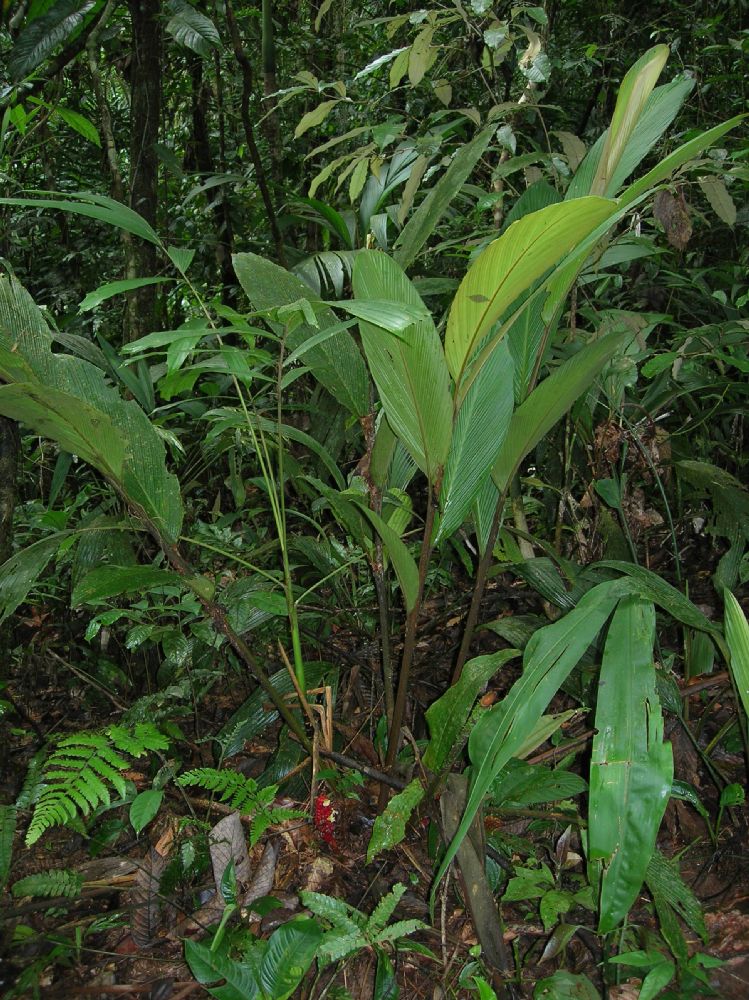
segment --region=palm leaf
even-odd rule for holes
[[[597,227],[611,216],[616,207],[614,203],[604,199],[590,197],[553,205],[519,219],[500,237],[487,247],[465,276],[458,289],[448,317],[445,350],[448,366],[458,386],[474,353],[496,322],[517,299],[539,278],[560,261]]]
[[[25,27],[18,36],[8,59],[8,69],[12,80],[17,83],[33,72],[57,47],[65,42],[82,24],[87,14],[97,5],[95,0],[60,0],[51,9]]]
[[[588,851],[591,862],[602,870],[599,933],[608,933],[625,917],[641,888],[654,850],[657,833],[668,801],[673,775],[673,761],[670,743],[663,743],[663,719],[657,694],[653,654],[655,634],[655,612],[653,604],[638,597],[628,597],[620,602],[609,629],[600,674],[590,777]]]
[[[395,262],[386,254],[372,251],[359,254],[354,269],[353,284],[356,297],[362,300],[391,301],[421,312],[425,318],[412,324],[397,336],[364,321],[360,325],[364,350],[390,426],[432,484],[436,482],[447,458],[452,429],[452,402],[449,385],[449,376],[436,328],[415,288]]]

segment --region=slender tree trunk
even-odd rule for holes
[[[17,422],[0,416],[0,564],[10,557],[12,550],[13,530],[13,518],[16,496],[16,489],[20,442],[20,438]]]
[[[208,118],[207,113],[210,90],[203,75],[203,63],[201,58],[196,55],[190,58],[189,66],[192,91],[192,115],[194,162],[201,174],[208,176],[216,172],[211,146],[207,122]],[[212,211],[216,236],[215,256],[222,288],[222,294],[225,299],[235,283],[231,259],[233,236],[231,220],[226,197],[222,193],[213,202]]]
[[[161,109],[161,0],[129,0],[132,28],[130,177],[130,206],[156,229],[158,190],[158,158],[156,146],[158,140]],[[153,331],[157,324],[157,303],[156,286],[149,285],[131,294],[128,304],[128,337],[133,340]],[[136,240],[128,277],[141,277],[155,275],[158,264],[156,248],[150,243]]]

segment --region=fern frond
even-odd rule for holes
[[[177,784],[181,786],[197,786],[218,796],[219,800],[240,813],[253,813],[263,810],[268,802],[275,796],[278,786],[270,786],[266,789],[259,790],[254,780],[232,770],[221,770],[205,767],[189,771],[177,778]]]
[[[376,933],[384,927],[388,922],[406,890],[405,884],[400,883],[396,883],[390,891],[380,899],[370,917],[367,926],[368,933]]]
[[[55,869],[30,875],[17,881],[12,887],[12,895],[16,898],[28,896],[45,897],[63,897],[75,898],[79,896],[83,883],[83,877],[74,871],[63,869]]]
[[[187,771],[177,779],[176,783],[182,787],[196,786],[217,795],[220,801],[242,814],[254,816],[250,836],[250,846],[254,846],[263,834],[270,826],[306,816],[306,812],[271,805],[278,791],[278,785],[270,785],[260,789],[255,781],[229,769],[222,770],[206,767]]]
[[[108,806],[111,802],[110,787],[121,797],[126,796],[127,784],[121,773],[130,766],[130,758],[139,757],[148,752],[168,748],[168,741],[154,725],[142,723],[129,730],[117,725],[100,732],[81,732],[61,738],[47,760],[42,773],[42,781],[31,823],[26,836],[26,846],[32,846],[50,826],[73,823],[80,814],[87,816],[101,806]]]
[[[43,770],[47,752],[44,748],[34,754],[29,764],[21,791],[16,799],[16,807],[21,810],[30,808],[37,801],[43,781]]]

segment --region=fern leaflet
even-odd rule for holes
[[[63,869],[53,869],[24,877],[12,885],[12,895],[16,898],[27,896],[44,897],[63,897],[75,898],[79,895],[83,884],[83,877],[74,871]]]
[[[114,789],[120,797],[125,797],[127,788],[122,772],[130,766],[130,758],[139,757],[149,752],[168,748],[168,741],[154,725],[142,723],[129,730],[120,726],[112,726],[101,732],[80,732],[60,739],[45,764],[35,809],[26,837],[26,845],[30,846],[38,840],[45,831],[55,825],[73,823],[80,814],[87,816],[100,806],[107,806],[111,803],[110,788]]]
[[[306,812],[272,805],[278,790],[278,785],[269,785],[261,789],[254,780],[229,769],[221,770],[205,767],[189,771],[177,778],[177,784],[183,787],[196,786],[216,794],[221,802],[240,813],[254,817],[251,825],[250,846],[254,846],[263,834],[271,826],[292,819],[305,817]]]

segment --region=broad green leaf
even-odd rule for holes
[[[431,316],[424,305],[392,301],[378,301],[374,299],[330,302],[326,304],[342,309],[361,320],[394,334],[402,334],[415,324],[431,322]]]
[[[698,182],[702,191],[716,215],[730,227],[734,226],[737,216],[736,206],[721,177],[713,175],[698,176]]]
[[[704,632],[715,634],[719,630],[687,597],[656,573],[644,567],[618,560],[604,560],[594,565],[620,572],[630,577],[637,582],[640,595],[654,602],[679,621],[686,625]]]
[[[83,23],[87,15],[96,5],[95,0],[60,0],[42,15],[23,28],[16,39],[7,61],[8,70],[13,82],[18,82],[33,72],[57,47],[65,42]]]
[[[597,340],[583,348],[546,378],[514,412],[502,449],[491,474],[498,489],[503,490],[522,461],[582,394],[588,389],[605,365],[627,341],[627,334],[611,333]]]
[[[394,259],[405,271],[410,266],[440,221],[452,201],[468,178],[489,144],[496,130],[493,126],[480,132],[468,143],[461,147],[440,179],[430,190],[401,232],[395,243]]]
[[[217,987],[206,987],[207,992],[218,1000],[262,1000],[260,985],[251,967],[247,964],[226,956],[218,952],[212,952],[209,946],[196,941],[186,940],[185,945],[185,958],[195,979],[203,985],[224,980],[224,985]]]
[[[468,389],[456,417],[440,495],[441,518],[434,543],[449,537],[458,530],[469,514],[472,505],[484,482],[489,476],[504,443],[513,410],[513,364],[507,343],[500,340]]]
[[[365,363],[351,335],[344,329],[304,354],[305,363],[328,392],[358,418],[369,412],[369,383]],[[236,273],[245,292],[256,309],[263,310],[291,304],[303,298],[316,302],[317,298],[307,285],[294,275],[277,265],[255,254],[236,254],[233,259]],[[316,315],[320,329],[302,323],[287,335],[286,342],[290,351],[297,349],[310,338],[329,327],[340,325],[333,311],[328,308],[317,308]],[[278,324],[270,324],[279,332]]]
[[[124,471],[125,447],[121,436],[105,414],[73,394],[55,389],[40,380],[0,385],[0,413],[27,425],[40,435],[58,441],[64,449],[93,465],[112,482],[122,482]],[[0,347],[0,378],[5,378],[9,372],[5,351]]]
[[[140,792],[130,805],[129,816],[130,822],[136,834],[140,833],[151,821],[157,814],[163,800],[164,791],[151,788]]]
[[[16,280],[2,277],[0,281],[0,380],[10,384],[0,386],[0,413],[26,423],[35,430],[58,441],[64,449],[90,463],[109,480],[133,510],[141,511],[167,540],[174,542],[179,535],[182,517],[182,507],[177,479],[166,469],[164,444],[153,426],[135,401],[125,401],[107,381],[102,371],[85,360],[52,352],[53,338],[39,309]]]
[[[371,862],[377,855],[399,844],[405,836],[407,823],[415,809],[423,798],[425,790],[419,779],[415,777],[406,788],[391,799],[386,808],[375,820],[372,833],[367,850],[367,865]]]
[[[652,603],[633,596],[621,600],[610,626],[603,655],[596,708],[596,734],[593,741],[589,801],[588,856],[602,870],[599,933],[608,933],[625,917],[641,889],[655,846],[657,834],[668,800],[673,778],[673,762],[670,744],[663,742],[663,718],[657,693],[653,653],[655,634],[655,611]]]
[[[161,245],[158,236],[151,226],[138,214],[127,206],[108,197],[86,192],[68,195],[66,199],[52,198],[0,198],[0,204],[16,205],[44,210],[56,210],[80,215],[97,220],[135,235],[157,246]]]
[[[628,71],[621,84],[615,108],[591,188],[591,194],[602,195],[606,193],[629,140],[669,55],[668,45],[658,45],[646,52]]]
[[[616,207],[613,202],[599,198],[589,197],[553,205],[519,219],[500,237],[488,246],[469,270],[459,286],[448,317],[445,350],[448,366],[457,384],[461,382],[471,358],[494,324],[518,298],[539,278],[560,261],[599,225],[611,216]]]
[[[677,912],[681,918],[702,940],[706,945],[709,936],[700,902],[692,890],[685,883],[680,874],[678,865],[674,861],[666,859],[656,848],[649,862],[646,875],[646,882],[657,904],[661,899]]]
[[[725,608],[725,634],[730,656],[729,664],[742,704],[745,714],[749,717],[749,624],[738,601],[730,591],[726,590],[724,594]]]
[[[438,51],[432,47],[431,43],[434,32],[434,27],[431,23],[418,34],[411,47],[408,65],[409,80],[412,86],[417,86],[434,60]]]
[[[359,254],[354,268],[353,285],[356,298],[363,302],[389,300],[425,314],[425,320],[414,323],[396,337],[366,322],[360,324],[363,345],[389,424],[432,484],[436,482],[446,461],[452,430],[452,402],[447,368],[436,328],[415,288],[395,262],[384,253],[370,251]]]
[[[127,566],[117,566],[103,565],[89,572],[76,586],[71,597],[71,606],[75,607],[84,604],[96,604],[111,598],[130,593],[143,593],[166,586],[184,586],[183,578],[173,572],[155,567],[135,565]]]
[[[168,0],[166,5],[172,15],[166,25],[167,32],[180,44],[204,57],[210,56],[213,51],[221,47],[221,41],[219,33],[213,21],[184,0]]]
[[[600,1000],[600,994],[587,976],[580,974],[575,974],[562,970],[558,970],[550,977],[538,981],[534,989],[533,1000]]]
[[[458,740],[467,724],[476,700],[494,674],[508,661],[520,655],[519,650],[510,649],[475,657],[465,664],[458,682],[454,684],[435,702],[427,710],[426,715],[430,736],[430,740],[423,757],[425,766],[434,772],[439,771],[445,763],[451,750]]]
[[[227,758],[235,755],[242,750],[246,742],[250,741],[263,732],[278,719],[278,713],[268,702],[268,694],[259,686],[231,717],[214,738],[220,749],[221,757]],[[330,664],[319,662],[305,663],[305,675],[308,685],[312,687],[318,686],[326,676],[335,675],[335,671]],[[294,684],[288,671],[283,669],[270,676],[269,680],[274,689],[281,695],[292,695],[295,691]]]
[[[59,106],[53,106],[52,109],[55,115],[60,118],[71,128],[97,147],[101,147],[101,140],[98,131],[91,121],[83,115],[70,109]]]
[[[341,101],[338,99],[334,99],[321,102],[317,107],[306,113],[299,122],[294,133],[294,138],[297,139],[309,129],[321,124],[332,110]]]
[[[620,205],[628,206],[634,203],[645,193],[667,178],[681,166],[698,155],[745,119],[747,115],[738,115],[702,133],[685,143],[663,159],[645,175],[624,190],[618,200]]]
[[[606,196],[613,196],[655,145],[676,116],[684,101],[694,87],[694,80],[681,76],[666,85],[656,88],[649,96],[632,131],[605,191]],[[580,197],[591,193],[595,175],[600,163],[607,136],[605,132],[594,145],[579,168],[565,195],[565,200]]]
[[[343,215],[327,203],[315,198],[310,195],[309,197],[299,198],[295,202],[313,210],[311,217],[317,222],[321,221],[316,216],[320,216],[327,229],[338,237],[345,249],[354,250],[354,237]],[[310,217],[309,213],[306,217]]]
[[[141,277],[143,278],[127,279],[106,283],[84,297],[79,306],[79,312],[85,312],[93,309],[110,298],[138,288],[173,280],[165,277]]]
[[[313,961],[322,938],[322,930],[312,918],[298,918],[285,923],[273,933],[267,943],[260,968],[260,983],[264,996],[276,1000],[287,1000],[297,988]]]
[[[170,259],[180,273],[185,274],[189,268],[195,255],[195,249],[189,248],[167,247],[166,251]]]
[[[523,672],[502,701],[489,710],[477,723],[469,739],[469,753],[473,766],[473,776],[465,811],[455,836],[449,845],[435,878],[430,899],[432,907],[438,885],[457,852],[490,786],[508,761],[527,740],[550,701],[597,635],[621,597],[632,592],[633,586],[628,580],[618,580],[600,584],[584,595],[575,609],[559,621],[537,631],[526,647],[523,659]]]
[[[18,551],[0,566],[0,624],[8,618],[23,601],[63,542],[73,534],[69,531],[63,531],[42,539]]]
[[[392,563],[402,592],[407,611],[411,611],[415,605],[418,594],[418,568],[408,549],[394,529],[375,512],[371,510],[363,504],[358,504],[361,511],[369,520],[381,538],[386,552]]]

